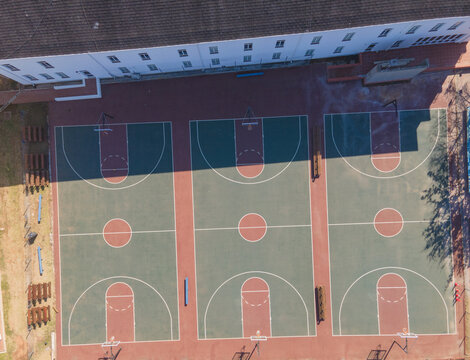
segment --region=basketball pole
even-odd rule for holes
[[[395,115],[398,116],[398,110],[397,99],[394,99],[390,101],[389,102],[384,104],[383,106],[384,108],[388,106],[388,105],[392,105],[393,103],[395,111]]]
[[[403,346],[401,346],[395,339],[389,348],[385,356],[384,356],[383,360],[387,359],[387,357],[395,344],[403,351],[407,354],[408,354],[408,337],[405,337],[405,345]]]
[[[260,354],[259,345],[259,341],[257,341],[248,358],[246,359],[249,360],[250,360],[255,350],[258,349],[258,357]]]

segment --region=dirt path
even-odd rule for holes
[[[50,359],[50,334],[55,326],[55,321],[29,332],[27,328],[26,317],[28,303],[25,291],[29,282],[42,282],[55,281],[53,276],[50,213],[50,192],[48,187],[32,194],[26,194],[23,182],[23,151],[40,152],[48,152],[48,143],[36,144],[31,148],[21,142],[22,127],[24,123],[37,125],[46,123],[46,112],[47,108],[43,103],[34,105],[9,106],[0,116],[0,252],[0,270],[2,274],[2,289],[7,349],[7,353],[0,355],[0,360],[8,359],[17,360],[28,359],[28,353],[34,352],[32,359]],[[40,234],[32,246],[25,245],[25,235],[29,229]],[[43,277],[39,275],[36,251],[38,245],[42,250],[44,272]],[[39,194],[43,195],[42,208],[42,220],[40,225],[37,221],[38,199]],[[52,298],[42,305],[54,305]],[[31,261],[27,260],[30,254]]]

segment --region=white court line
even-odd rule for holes
[[[171,153],[172,177],[173,206],[174,227],[175,231],[174,239],[175,251],[175,266],[176,282],[178,285],[178,248],[176,226],[176,211],[175,188],[175,178],[174,173],[175,175],[174,156],[173,147],[175,143],[173,136],[174,135],[172,126],[173,122],[170,122],[170,135],[171,144],[170,149]],[[178,342],[181,338],[180,329],[180,315],[179,308],[180,302],[179,291],[179,287],[177,284],[176,288],[177,302],[177,310]]]
[[[266,179],[254,182],[244,182],[235,180],[228,177],[224,175],[218,171],[211,165],[209,161],[206,157],[202,149],[202,146],[199,139],[199,123],[197,120],[195,124],[197,143],[200,153],[207,165],[217,174],[228,181],[239,184],[248,185],[254,185],[263,183],[271,180],[277,177],[283,173],[290,165],[294,160],[298,153],[302,140],[302,129],[301,118],[299,115],[298,122],[299,134],[297,148],[294,153],[291,159],[287,163],[284,168],[283,168],[271,177]]]
[[[190,151],[191,183],[192,207],[193,235],[194,264],[194,273],[195,295],[196,321],[197,339],[200,340],[200,334],[199,330],[200,322],[198,306],[198,296],[197,275],[197,266],[196,243],[195,227],[196,227],[195,213],[194,192],[195,192],[193,174],[194,174],[192,149],[193,145],[193,138],[192,134],[191,121],[188,122],[189,134]]]
[[[431,149],[424,159],[418,164],[413,168],[403,173],[391,176],[379,176],[368,174],[362,171],[355,167],[347,161],[345,156],[343,156],[338,147],[334,135],[334,122],[332,117],[330,117],[331,133],[331,138],[336,151],[344,162],[352,169],[362,175],[373,178],[378,179],[391,179],[401,177],[406,175],[412,172],[421,166],[430,156],[433,152],[439,140],[440,136],[440,121],[439,110],[437,113],[437,133],[435,141]],[[408,111],[419,111],[414,109],[412,110],[406,110]],[[352,113],[346,113],[342,115],[354,114]],[[400,111],[406,111],[404,110],[400,110]],[[427,109],[428,111],[431,109]],[[370,132],[370,126],[369,129]]]
[[[73,233],[61,234],[58,236],[86,236],[99,235],[103,235],[103,232],[100,232],[96,233]],[[133,231],[131,232],[132,234],[149,233],[163,233],[174,232],[177,230],[150,230],[146,231]],[[128,234],[129,232],[108,232],[110,233],[105,233],[108,234]]]
[[[227,227],[223,228],[195,228],[196,231],[203,231],[222,230],[237,230],[240,228],[238,227]],[[311,225],[269,225],[271,226],[266,226],[266,228],[287,228],[306,227],[311,227]],[[241,227],[242,229],[257,228],[261,228],[261,226],[255,226],[251,227]]]
[[[218,118],[216,119],[191,119],[190,122],[209,122],[216,121],[237,120],[243,120],[246,118],[229,118],[231,119],[223,118]],[[280,118],[297,117],[306,116],[304,115],[282,115],[278,116],[271,116],[263,117],[259,116],[255,118],[266,119],[275,119]]]
[[[328,178],[327,174],[328,172],[327,167],[328,162],[326,158],[327,151],[326,132],[326,117],[329,116],[324,114],[323,119],[323,149],[325,156],[325,161],[324,159],[325,167],[325,194],[326,206],[327,224],[326,229],[327,233],[328,255],[328,266],[329,284],[328,282],[329,290],[330,318],[331,318],[329,331],[330,335],[334,333],[334,323],[333,302],[332,298],[333,288],[331,278],[331,254],[330,247],[329,220],[328,185]],[[329,118],[331,122],[332,117],[330,114]]]
[[[431,221],[429,220],[411,220],[407,221],[399,221],[379,222],[367,222],[347,223],[336,223],[328,224],[328,226],[340,226],[359,225],[365,225],[384,224],[404,223],[428,223]]]
[[[60,232],[60,228],[59,189],[59,169],[57,161],[59,151],[57,147],[58,132],[58,128],[56,126],[51,132],[53,132],[54,136],[51,136],[51,147],[53,141],[54,149],[55,178],[51,180],[55,183],[50,185],[56,187],[56,195],[55,197],[52,190],[52,195],[53,201],[57,201],[57,214],[54,214],[54,208],[52,205],[52,229],[54,229],[54,221],[58,222],[57,223],[57,232],[58,260],[59,270],[55,269],[55,262],[54,265],[54,270],[58,272],[59,280],[58,289],[55,290],[60,293],[55,295],[60,299],[58,304],[59,310],[59,330],[56,335],[60,337],[60,345],[64,347],[64,342],[63,325],[64,321],[63,314],[63,299],[62,294],[63,290],[62,283],[62,272],[61,259]],[[63,137],[61,137],[61,143],[63,143]],[[50,172],[52,177],[52,170],[51,172]],[[54,215],[56,215],[56,220],[54,216]],[[55,255],[55,249],[54,251],[54,257]]]
[[[449,139],[449,132],[447,128],[448,120],[447,112],[447,108],[442,108],[438,110],[438,117],[440,118],[441,111],[445,111],[446,127],[446,144],[445,142],[446,147],[447,169],[447,177],[449,177],[450,172]],[[452,283],[456,284],[455,283],[454,260],[454,252],[452,232],[452,222],[449,227],[449,236],[451,240],[450,243],[451,254],[450,258],[452,275]],[[454,331],[458,334],[457,321],[457,312],[454,306]],[[449,197],[447,201],[449,207],[451,206]],[[448,184],[448,191],[450,191],[450,184]]]
[[[168,122],[163,122],[159,123],[155,122],[146,124],[161,124],[162,126],[163,139],[162,148],[160,156],[152,170],[141,179],[135,183],[120,187],[107,187],[95,184],[92,182],[82,177],[80,173],[73,167],[69,159],[65,150],[65,141],[63,129],[63,125],[61,128],[61,135],[62,151],[67,163],[71,169],[80,179],[84,181],[90,185],[100,189],[107,190],[120,190],[129,188],[137,185],[148,178],[158,167],[163,156],[165,152],[166,144],[166,139],[165,124]],[[56,171],[58,174],[58,169],[56,164]],[[101,152],[100,157],[101,159]]]
[[[313,245],[314,239],[313,235],[312,208],[312,200],[311,189],[312,185],[311,180],[312,170],[311,166],[312,166],[311,160],[312,158],[311,149],[313,153],[313,151],[310,147],[310,119],[308,115],[306,115],[306,123],[307,129],[306,133],[307,149],[307,173],[306,179],[308,190],[309,195],[308,200],[309,219],[310,223],[309,228],[310,226],[310,256],[312,269],[312,278],[313,292],[315,292],[315,269],[314,250]],[[317,333],[317,316],[316,311],[313,311],[314,324],[315,336]],[[316,309],[316,298],[317,297],[313,296],[313,301],[314,309]],[[310,335],[310,330],[307,334]],[[322,166],[320,161],[320,166]],[[313,147],[313,141],[312,144]]]
[[[355,114],[361,114],[378,113],[382,113],[397,112],[394,110],[379,110],[375,111],[369,111],[357,112],[337,113],[328,113],[323,115],[336,115]],[[402,112],[419,111],[441,110],[445,109],[443,108],[422,108],[420,109],[408,109],[398,110],[398,112]]]

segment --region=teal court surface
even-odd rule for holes
[[[310,178],[308,132],[308,120],[305,115],[253,119],[249,122],[242,119],[196,120],[190,122],[191,155],[193,190],[197,292],[197,326],[199,339],[245,338],[258,335],[270,337],[297,337],[314,336],[316,332],[313,271],[313,257],[310,206]]]
[[[62,340],[63,345],[100,344],[114,336],[122,342],[159,341],[179,340],[179,326],[173,182],[172,131],[170,123],[134,123],[103,126],[55,126],[56,159],[58,190]]]
[[[448,334],[456,332],[456,313],[454,307],[451,248],[442,249],[449,256],[440,263],[429,256],[429,246],[450,246],[450,226],[448,194],[447,121],[445,109],[392,111],[324,115],[324,134],[326,165],[329,245],[330,253],[331,311],[334,335],[394,335],[399,332],[410,332],[418,334]],[[431,198],[425,196],[435,190]]]

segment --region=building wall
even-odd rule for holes
[[[415,21],[327,31],[215,42],[142,49],[124,50],[67,55],[9,59],[0,60],[0,74],[24,84],[32,84],[51,83],[63,81],[79,80],[91,75],[98,78],[109,78],[136,75],[145,75],[159,73],[198,70],[212,68],[239,66],[324,58],[357,54],[366,51],[377,51],[415,46],[453,42],[467,42],[470,37],[470,17]],[[143,61],[139,53],[147,53],[150,59]],[[54,68],[45,68],[39,61],[45,61]],[[252,43],[252,50],[245,50],[245,44]],[[107,57],[114,56],[120,61],[114,63]],[[210,47],[217,47],[217,53],[211,54]],[[311,43],[315,37],[321,37],[319,43]],[[276,47],[277,41],[283,41],[283,47]],[[420,26],[412,33],[407,33],[414,26]],[[181,56],[178,50],[185,50],[186,56]],[[32,76],[38,80],[28,80],[25,75]],[[386,36],[380,36],[386,29],[390,29]],[[67,78],[59,77],[58,72],[66,74]],[[436,30],[431,30],[440,23],[444,24]],[[348,33],[354,33],[350,39],[345,38]],[[7,64],[11,65],[20,70],[9,69]],[[152,71],[148,65],[154,65],[157,69]],[[89,75],[83,74],[83,70],[89,71]],[[53,79],[45,79],[48,74]],[[450,27],[459,24],[454,30]],[[375,44],[372,49],[370,44]]]

